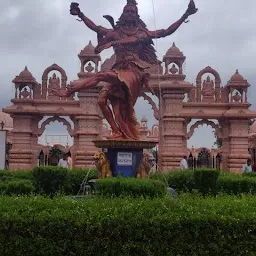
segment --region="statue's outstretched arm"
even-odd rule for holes
[[[97,26],[94,22],[84,15],[81,11],[79,7],[79,4],[75,3],[71,3],[70,8],[70,14],[76,16],[77,16],[84,22],[86,26],[97,33],[101,33],[99,34],[104,35],[113,29],[108,29],[101,26]]]
[[[186,11],[182,17],[181,18],[166,29],[158,30],[149,32],[149,36],[152,38],[159,38],[168,36],[175,32],[186,20],[189,16],[195,14],[198,10],[195,6],[194,1],[192,0],[190,0],[190,2]]]

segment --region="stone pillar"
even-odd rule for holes
[[[74,141],[75,145],[73,153],[74,155],[74,166],[78,168],[85,168],[85,167],[89,168],[93,166],[93,156],[98,150],[92,141],[100,139],[102,124],[102,119],[100,110],[97,102],[98,96],[98,88],[93,89],[89,89],[81,91],[78,95],[80,103],[81,115],[75,116],[75,128]]]
[[[42,116],[33,116],[33,118],[31,120],[31,125],[32,131],[31,138],[32,156],[32,167],[34,167],[38,166],[38,153],[39,155],[38,148],[38,139],[39,135],[38,126],[39,121],[42,119]]]
[[[32,118],[31,116],[19,115],[13,115],[13,132],[12,130],[13,138],[12,149],[10,150],[9,163],[9,169],[12,170],[29,170],[33,168],[33,164],[32,135]]]
[[[167,89],[163,89],[160,106],[160,115],[159,124],[160,128],[159,132],[160,136],[159,153],[159,167],[161,171],[170,171],[174,169],[179,169],[180,162],[183,156],[187,155],[186,140],[186,120],[179,115],[182,110],[182,106],[185,92],[182,88],[173,90],[174,89],[169,89],[165,88]]]
[[[248,123],[248,119],[243,120],[239,119],[240,120],[230,120],[230,152],[228,161],[228,165],[230,172],[240,173],[242,172],[242,168],[248,158],[250,158],[250,155],[248,151],[249,144],[248,141],[249,134]]]
[[[227,171],[228,169],[228,161],[230,150],[230,136],[229,138],[230,130],[230,125],[228,120],[219,120],[220,126],[221,126],[222,140],[222,145],[221,149],[222,149],[221,153],[222,155],[221,170],[223,171]]]

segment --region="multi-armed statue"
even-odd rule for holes
[[[67,97],[81,89],[95,87],[100,82],[105,82],[107,83],[100,92],[99,97],[99,103],[102,113],[110,125],[114,134],[108,139],[126,139],[139,140],[139,128],[134,109],[134,106],[143,86],[147,87],[150,92],[155,93],[149,85],[149,74],[146,70],[158,63],[152,39],[164,37],[168,36],[175,32],[186,20],[189,16],[196,13],[198,9],[196,8],[193,0],[191,0],[185,13],[180,19],[166,29],[153,31],[149,31],[144,23],[138,14],[137,4],[135,0],[128,0],[119,19],[115,24],[113,17],[108,15],[104,16],[112,25],[111,29],[96,25],[80,11],[79,4],[72,3],[70,9],[70,13],[79,17],[89,28],[97,33],[98,39],[98,44],[94,52],[99,53],[108,48],[113,47],[116,57],[116,62],[110,71],[106,72],[98,72],[92,78],[76,80],[69,85],[66,90],[53,90],[53,93],[62,97]],[[108,99],[112,105],[113,113],[107,103]]]

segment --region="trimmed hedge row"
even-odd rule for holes
[[[218,187],[218,191],[223,193],[230,194],[235,194],[235,195],[243,193],[247,194],[251,193],[252,194],[256,194],[256,177],[251,176],[247,175],[240,175],[228,174],[224,174],[220,176],[220,177],[217,184]]]
[[[21,255],[79,255],[120,255],[125,256],[194,255],[198,256],[217,255],[255,255],[256,247],[256,210],[255,197],[249,197],[236,198],[232,197],[208,198],[202,199],[197,197],[193,198],[185,196],[179,200],[157,199],[106,198],[90,199],[79,201],[68,199],[47,199],[38,197],[30,198],[14,198],[0,197],[0,255],[12,256]]]
[[[256,194],[256,173],[248,173],[240,175],[236,174],[228,173],[221,173],[217,170],[211,169],[199,169],[194,171],[190,170],[182,171],[178,171],[167,173],[156,173],[151,175],[151,179],[165,181],[169,186],[173,188],[179,192],[187,192],[200,191],[203,195],[210,194],[215,195],[219,193],[229,194],[229,195],[246,193],[244,194]]]
[[[123,196],[140,197],[140,196],[153,198],[156,197],[162,197],[166,195],[167,191],[166,184],[161,181],[155,180],[144,179],[128,178],[123,178],[117,177],[119,178],[113,178],[101,179],[97,180],[96,185],[97,194],[104,196],[114,197],[119,196]]]
[[[81,169],[76,169],[70,170],[58,167],[49,166],[47,167],[37,167],[32,171],[10,171],[4,170],[0,171],[0,194],[17,194],[15,195],[24,194],[28,194],[33,192],[52,196],[57,193],[61,193],[67,195],[76,195],[80,188],[80,186],[86,176],[88,180],[92,179],[97,178],[97,174],[95,170]]]
[[[84,179],[88,181],[97,178],[97,172],[94,170],[87,170],[81,169],[69,170],[65,168],[48,166],[49,167],[37,167],[31,172],[20,172],[9,172],[7,171],[0,173],[0,193],[9,195],[14,194],[14,195],[29,194],[33,192],[37,194],[48,195],[52,197],[57,194],[68,195],[77,195],[77,194]],[[96,187],[98,195],[111,196],[116,197],[114,196],[151,197],[163,197],[167,192],[165,183],[155,180],[151,180],[130,178],[130,179],[118,177],[119,178],[113,178],[97,180]]]
[[[171,187],[180,192],[192,192],[193,189],[195,189],[195,182],[193,174],[193,171],[190,170],[178,171],[179,170],[167,173],[155,173],[150,175],[150,178],[156,180],[160,180],[164,182],[170,187]]]

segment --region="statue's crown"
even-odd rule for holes
[[[131,5],[136,6],[137,4],[136,0],[127,0],[127,5]]]

